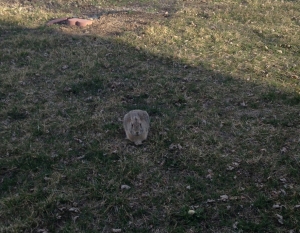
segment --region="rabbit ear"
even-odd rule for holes
[[[145,111],[143,111],[139,114],[141,114],[141,118],[144,120],[149,121],[149,116],[147,112]]]
[[[127,114],[124,116],[124,120],[123,120],[126,125],[130,124],[131,120],[130,116]]]

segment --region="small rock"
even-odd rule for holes
[[[195,213],[195,211],[193,210],[189,210],[188,213],[190,215],[194,215]]]

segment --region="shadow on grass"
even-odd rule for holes
[[[277,89],[245,81],[214,71],[209,64],[194,67],[174,58],[159,57],[144,50],[135,48],[114,36],[103,38],[97,35],[79,35],[83,30],[74,29],[74,33],[64,34],[57,28],[47,28],[27,29],[1,22],[2,29],[0,46],[2,50],[0,68],[1,123],[5,126],[0,132],[2,140],[0,178],[6,185],[1,186],[1,195],[5,200],[1,203],[3,228],[26,231],[46,228],[51,231],[66,231],[71,230],[96,231],[100,229],[106,232],[117,225],[131,232],[153,232],[160,229],[164,232],[184,232],[192,228],[198,231],[208,231],[213,224],[217,230],[226,229],[240,217],[246,230],[254,224],[257,231],[273,229],[274,219],[266,219],[258,214],[260,210],[271,211],[270,198],[260,200],[261,204],[254,209],[249,202],[241,203],[246,206],[237,213],[233,212],[237,205],[231,211],[222,203],[212,208],[205,201],[212,196],[217,199],[221,194],[235,192],[241,185],[246,187],[245,193],[255,199],[258,192],[268,192],[254,185],[261,180],[267,181],[273,161],[279,157],[283,147],[287,162],[291,167],[292,156],[288,150],[299,151],[298,140],[299,110],[300,96]],[[125,112],[136,108],[147,110],[151,117],[151,133],[142,153],[124,143],[121,119]],[[202,191],[192,189],[191,194],[182,195],[187,180]],[[211,168],[220,175],[212,181],[205,179],[207,168]],[[192,203],[202,205],[194,217],[186,213]],[[119,187],[124,182],[140,188],[120,192]],[[145,164],[133,157],[135,152],[140,160],[145,152],[152,162]],[[227,173],[229,169],[237,171],[239,183]],[[290,182],[300,180],[294,172],[290,177]],[[258,223],[247,223],[249,213]],[[124,156],[124,167],[115,168]],[[23,177],[33,177],[33,183]],[[166,188],[156,187],[157,182]],[[39,161],[47,163],[46,169]],[[15,209],[22,204],[22,210]],[[290,219],[292,226],[297,224]],[[147,196],[149,191],[153,197]]]

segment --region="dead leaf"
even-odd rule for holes
[[[83,141],[81,139],[74,137],[74,140],[81,144]]]
[[[177,149],[180,150],[183,148],[180,144],[172,144],[168,147],[170,148],[168,149],[172,151]]]
[[[121,185],[121,190],[126,189],[127,190],[131,188],[130,186],[126,185]]]
[[[227,201],[228,199],[228,195],[221,195],[220,198],[221,201]]]
[[[166,131],[163,131],[159,132],[159,136],[160,135],[166,136],[167,134],[167,132]]]
[[[88,102],[92,102],[93,100],[93,98],[94,97],[90,96],[84,99],[86,100],[84,101]]]
[[[40,233],[48,233],[48,230],[46,229],[38,229],[37,232]]]
[[[280,192],[285,196],[286,195],[286,191],[283,189],[281,189]]]
[[[83,156],[80,156],[76,158],[78,160],[86,158],[85,157],[85,155],[81,155]]]
[[[239,222],[236,222],[233,224],[233,228],[235,229],[239,228],[237,227],[238,223]]]
[[[226,170],[231,171],[235,169],[237,167],[239,167],[239,163],[235,162],[232,162],[232,164],[227,166]]]
[[[278,214],[276,214],[278,222],[281,224],[283,224],[283,216],[282,216]]]
[[[284,183],[286,183],[288,181],[284,178],[280,178],[280,181]]]
[[[116,233],[121,232],[121,229],[112,229],[112,232]]]
[[[207,203],[214,203],[216,201],[213,199],[207,199]]]
[[[284,147],[279,151],[282,153],[286,153],[287,152],[287,148],[285,147]]]
[[[243,101],[240,105],[243,107],[247,107],[247,104]]]
[[[72,212],[78,213],[79,211],[79,209],[74,207],[69,208],[69,211]]]
[[[228,165],[230,166],[227,166],[226,170],[231,171],[235,169],[235,167]]]
[[[58,208],[62,213],[65,209],[66,211],[66,207],[60,207],[62,208]]]
[[[214,174],[212,170],[210,169],[208,169],[208,173],[210,173],[205,177],[208,179],[212,179]]]
[[[179,144],[178,143],[177,147],[180,151],[182,148],[183,147]]]
[[[213,178],[213,174],[209,174],[205,177],[208,179],[212,179]]]

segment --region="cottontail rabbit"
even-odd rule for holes
[[[141,145],[143,140],[146,140],[148,135],[150,120],[149,116],[147,112],[142,110],[133,110],[129,112],[124,116],[123,124],[125,131],[127,139],[128,139],[133,142],[137,145]]]

